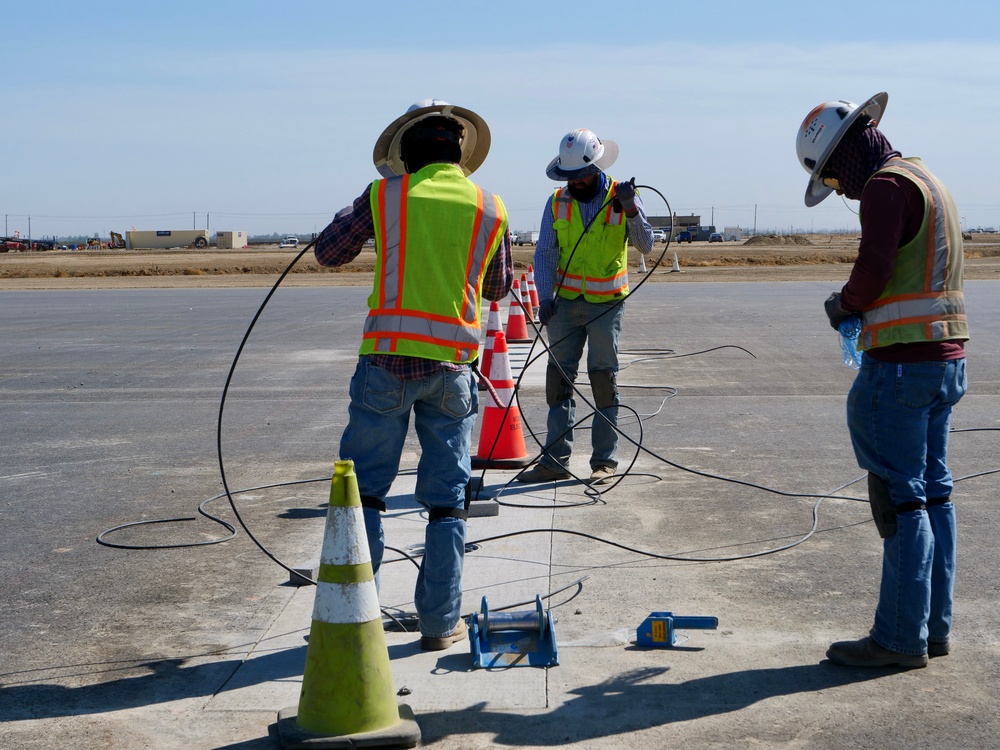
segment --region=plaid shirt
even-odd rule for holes
[[[375,237],[374,223],[369,196],[373,182],[353,203],[352,207],[344,208],[336,214],[334,219],[319,235],[314,250],[316,260],[323,266],[340,266],[348,263],[359,255],[366,241]],[[458,371],[465,369],[468,365],[400,355],[371,354],[371,359],[378,366],[386,369],[401,380],[415,380],[430,376],[444,369]],[[483,280],[482,294],[486,299],[500,301],[507,295],[512,285],[513,267],[509,231],[486,269]]]

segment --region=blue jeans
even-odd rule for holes
[[[403,381],[361,355],[350,386],[349,422],[341,438],[340,457],[354,461],[360,495],[383,502],[397,474],[412,411],[421,453],[417,469],[415,499],[427,509],[464,509],[465,488],[471,476],[470,453],[472,431],[478,410],[478,390],[469,369],[460,372],[442,371],[429,378]],[[426,524],[424,553],[416,581],[414,600],[422,635],[440,637],[451,634],[459,622],[462,593],[461,581],[465,542],[465,521],[459,517],[434,518]],[[363,511],[374,572],[378,573],[384,553],[384,533],[379,510],[367,507]]]
[[[967,385],[965,360],[903,364],[881,363],[865,355],[847,400],[847,419],[858,465],[883,479],[893,504],[931,502],[928,508],[897,513],[897,533],[883,540],[883,558],[880,594],[871,635],[881,646],[895,652],[915,655],[927,653],[927,642],[948,642],[951,627],[956,548],[955,509],[949,499],[954,482],[947,464],[947,448],[952,408],[964,395]]]
[[[548,324],[549,354],[547,393],[548,413],[546,455],[540,462],[552,469],[567,468],[573,446],[576,405],[573,391],[568,384],[575,382],[585,342],[587,346],[587,371],[616,377],[619,368],[618,347],[624,315],[624,304],[620,302],[598,303],[587,302],[582,296],[574,299],[558,298],[554,315]],[[598,413],[594,415],[591,428],[592,453],[590,463],[592,469],[601,466],[617,467],[618,432],[617,427],[619,396],[615,386],[611,404],[602,407],[597,398]],[[565,373],[565,381],[556,387],[552,378],[561,379],[553,363]]]

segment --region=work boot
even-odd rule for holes
[[[530,469],[522,472],[515,477],[516,480],[523,483],[530,484],[561,480],[570,478],[570,474],[561,468],[556,469],[552,469],[541,463],[539,463]]]
[[[420,641],[420,646],[422,650],[431,651],[443,650],[460,641],[467,637],[467,626],[463,618],[459,618],[458,623],[455,629],[450,635],[439,637],[421,636]]]
[[[934,642],[928,641],[928,657],[935,658],[933,657],[947,656],[950,652],[950,645],[948,641],[942,642]]]
[[[894,652],[884,648],[875,641],[870,635],[859,640],[851,641],[841,641],[833,643],[826,653],[827,658],[836,664],[853,667],[885,667],[896,666],[906,668],[921,668],[926,666],[928,662],[928,655],[913,655]]]
[[[603,465],[595,468],[592,471],[590,479],[590,483],[595,485],[604,484],[610,481],[615,475],[615,468],[610,466]]]

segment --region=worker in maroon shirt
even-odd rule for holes
[[[877,127],[889,99],[883,91],[860,106],[846,101],[825,102],[811,111],[798,130],[797,158],[810,175],[805,195],[806,206],[815,206],[832,192],[860,202],[861,244],[847,285],[827,299],[824,307],[834,330],[854,315],[860,316],[861,330],[857,347],[863,352],[860,368],[847,400],[847,421],[857,462],[868,472],[868,499],[884,547],[880,593],[870,634],[862,639],[832,643],[826,654],[833,663],[856,667],[925,667],[929,657],[949,654],[956,551],[955,508],[951,500],[953,477],[947,465],[947,447],[952,409],[967,389],[964,343],[969,338],[963,290],[962,241],[959,216],[949,192],[917,157],[902,158]]]

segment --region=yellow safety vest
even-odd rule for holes
[[[919,187],[924,199],[924,218],[914,239],[897,250],[894,272],[881,296],[861,313],[863,326],[858,348],[865,350],[897,344],[969,338],[963,288],[963,248],[959,215],[949,192],[926,168],[920,159],[915,158],[892,158],[877,174],[893,173],[904,177]]]
[[[483,275],[508,230],[507,212],[499,197],[484,191],[464,176],[458,165],[433,163],[414,173],[373,182],[370,198],[375,230],[376,260],[373,291],[368,300],[369,307],[360,354],[393,354],[462,363],[476,359],[481,333],[480,314]]]
[[[586,300],[592,302],[607,302],[628,294],[626,215],[614,211],[612,199],[617,182],[609,178],[609,184],[605,199],[607,206],[593,222],[586,233],[579,204],[565,186],[556,190],[552,200],[553,228],[556,233],[560,248],[557,282],[559,296],[572,299],[583,294]]]

